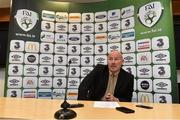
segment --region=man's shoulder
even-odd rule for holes
[[[121,67],[121,72],[126,75],[130,77],[133,77],[134,79],[134,75],[126,71],[122,68]]]

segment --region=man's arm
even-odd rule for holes
[[[127,84],[127,88],[125,92],[126,93],[126,97],[124,98],[119,98],[118,97],[119,101],[124,102],[131,102],[132,98],[133,89],[134,85],[134,76],[132,74],[128,73],[126,74],[128,74],[128,78],[127,79],[129,80],[126,80]]]
[[[122,69],[121,68],[121,72],[119,74],[118,79],[116,84],[115,93],[114,91],[114,96],[120,100],[118,101],[125,102],[131,102],[133,90],[134,84],[134,76],[131,74]]]

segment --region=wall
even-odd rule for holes
[[[0,68],[0,97],[3,96],[4,91],[4,87],[5,73],[5,69]],[[177,81],[180,85],[180,70],[177,70]]]

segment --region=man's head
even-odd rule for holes
[[[123,59],[122,54],[118,51],[114,50],[110,52],[108,56],[108,67],[110,72],[115,73],[119,72],[120,69],[123,63]]]

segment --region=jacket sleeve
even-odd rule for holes
[[[126,98],[121,98],[120,101],[125,102],[131,102],[132,98],[133,91],[134,81],[134,76],[133,75],[129,75],[129,80],[127,84],[128,84],[128,85],[127,89],[128,88],[126,91]]]
[[[134,83],[134,76],[131,74],[127,72],[126,71],[123,77],[125,77],[123,80],[124,83],[123,88],[124,86],[123,92],[123,96],[119,95],[118,98],[121,102],[131,102],[133,93],[134,89],[133,91]]]
[[[89,93],[91,90],[93,86],[95,79],[97,71],[97,67],[99,66],[96,66],[83,80],[80,84],[78,90],[78,100],[88,100],[89,98]]]

